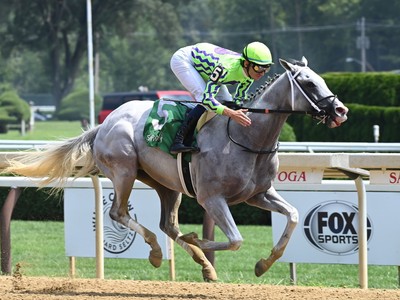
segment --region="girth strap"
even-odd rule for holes
[[[193,187],[190,168],[191,163],[184,159],[184,155],[181,154],[183,153],[178,153],[177,156],[177,166],[179,177],[180,180],[184,190],[185,194],[189,196],[189,197],[196,198],[196,194]]]

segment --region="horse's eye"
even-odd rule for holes
[[[317,86],[314,84],[315,83],[310,81],[306,83],[307,88],[314,88]]]

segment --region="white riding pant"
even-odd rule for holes
[[[191,55],[192,46],[187,46],[176,51],[173,55],[170,61],[170,65],[172,70],[181,83],[193,96],[197,102],[202,102],[204,92],[206,85],[205,81],[194,67]],[[225,85],[221,85],[221,86],[215,99],[221,101],[221,100],[228,101],[232,101],[232,97],[228,89]]]

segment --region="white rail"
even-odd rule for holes
[[[390,152],[400,152],[400,143],[384,143],[348,142],[280,142],[279,152],[308,152],[312,153],[317,152]],[[21,150],[40,149],[49,144],[59,143],[62,141],[34,140],[0,140],[0,150]]]
[[[45,145],[52,144],[61,143],[47,140],[0,140],[0,150],[24,150],[39,149],[44,147]]]
[[[282,152],[341,152],[400,152],[400,143],[377,143],[355,142],[294,142],[281,142],[279,150]]]

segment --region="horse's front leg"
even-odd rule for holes
[[[234,250],[238,250],[243,242],[243,239],[238,229],[231,213],[225,199],[221,197],[212,197],[214,198],[209,198],[205,201],[199,201],[199,202],[207,212],[211,218],[215,221],[215,223],[222,231],[226,236],[228,238],[228,242],[217,242],[204,239],[204,240],[199,239],[196,233],[190,233],[183,236],[181,238],[188,243],[196,245],[204,251]]]
[[[282,256],[287,245],[296,226],[298,222],[298,212],[296,208],[291,205],[280,196],[272,186],[267,192],[258,195],[248,200],[247,203],[250,205],[258,207],[262,209],[280,213],[287,217],[287,224],[277,244],[273,248],[270,255],[267,259],[260,259],[255,267],[255,272],[256,276],[260,276],[270,269],[273,263]]]

